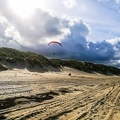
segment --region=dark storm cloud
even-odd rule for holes
[[[75,38],[71,36],[71,38],[69,38],[64,42],[61,44],[65,45],[64,51],[66,51],[65,54],[67,53],[68,57],[72,59],[75,58],[73,59],[88,61],[100,61],[102,62],[107,61],[111,61],[109,60],[114,59],[115,53],[114,46],[109,43],[105,41],[93,43],[94,42],[87,42],[86,38],[82,36],[79,33],[78,37]]]
[[[89,56],[89,59],[93,61],[108,61],[114,58],[115,52],[114,47],[109,43],[105,41],[101,41],[103,42],[98,42],[94,43],[90,42],[88,45],[89,47],[88,51],[89,55],[88,53]]]
[[[89,33],[89,28],[81,21],[77,21],[73,26],[69,26],[69,27],[71,34],[70,34],[64,38],[65,39],[61,42],[63,46],[55,49],[51,51],[51,54],[49,54],[50,52],[48,49],[49,52],[46,53],[48,53],[47,56],[55,56],[55,58],[58,54],[60,57],[60,58],[69,59],[73,59],[87,61],[101,62],[103,63],[112,59],[114,59],[115,55],[115,50],[113,45],[104,40],[105,41],[93,43],[94,42],[88,42],[86,39],[86,37]],[[52,53],[54,50],[56,53],[56,55],[52,55]]]

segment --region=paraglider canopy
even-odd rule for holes
[[[48,45],[56,43],[54,44],[59,44],[62,48],[62,44],[60,42],[54,41],[52,41],[48,43]]]
[[[59,45],[58,48],[59,46],[62,47],[62,44],[60,42],[56,41],[52,41],[48,43],[48,46],[50,46],[50,44],[56,45],[55,44]],[[55,51],[56,47],[55,45],[54,47],[52,47],[50,51],[53,51],[53,55],[56,55],[56,51],[55,53],[56,49]]]

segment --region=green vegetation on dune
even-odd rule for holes
[[[55,59],[51,59],[50,61],[59,66],[61,65],[64,66],[70,67],[83,71],[90,73],[94,73],[95,72],[108,75],[120,75],[120,69],[116,68],[117,67],[108,66],[101,64],[96,64],[88,62],[82,62],[71,60],[63,60]]]
[[[35,53],[29,51],[27,52],[22,52],[18,50],[10,48],[0,48],[0,61],[2,62],[6,62],[14,64],[16,63],[20,63],[25,64],[27,62],[30,67],[34,67],[36,65],[39,67],[43,67],[50,64],[50,61],[48,59],[41,55],[39,55]]]
[[[120,75],[120,69],[114,67],[108,66],[106,66],[102,64],[96,64],[88,62],[83,62],[71,60],[66,60],[52,59],[48,59],[45,57],[39,54],[34,53],[29,51],[25,52],[20,51],[15,49],[9,48],[2,47],[4,48],[0,48],[0,70],[7,70],[7,67],[6,67],[2,64],[5,64],[7,66],[7,63],[16,65],[19,64],[24,65],[24,67],[28,67],[33,68],[36,66],[40,68],[44,68],[45,67],[47,68],[48,66],[52,66],[56,68],[64,67],[65,66],[73,68],[90,73],[94,73],[95,72],[108,75]]]

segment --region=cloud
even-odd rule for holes
[[[120,38],[115,38],[113,39],[107,40],[107,42],[111,43],[114,47],[115,54],[114,59],[115,61],[116,59],[116,65],[119,61],[120,63]]]
[[[87,24],[80,20],[76,21],[75,20],[73,25],[69,26],[70,32],[70,34],[65,37],[64,40],[61,41],[62,47],[58,46],[52,46],[47,48],[47,50],[46,49],[44,55],[54,58],[71,59],[86,61],[96,62],[97,63],[101,63],[109,65],[111,65],[115,66],[120,67],[119,61],[120,57],[120,52],[119,54],[120,48],[120,39],[117,39],[117,37],[114,41],[113,39],[100,41],[101,42],[92,42],[87,41],[87,37],[90,32],[89,26]],[[56,53],[54,56],[53,53]],[[49,51],[50,52],[46,52],[47,51]]]
[[[118,5],[120,2],[120,0],[115,0],[115,1]]]
[[[20,45],[15,41],[11,38],[5,36],[2,34],[2,36],[0,31],[0,47],[10,47],[18,49],[20,49]],[[3,31],[4,31],[3,29],[2,33]]]
[[[76,0],[63,0],[63,4],[68,8],[72,8],[77,5]]]
[[[40,9],[35,9],[35,10],[32,15],[27,18],[22,18],[14,13],[11,9],[7,3],[9,1],[5,0],[1,0],[0,5],[0,14],[1,12],[0,21],[0,46],[3,46],[17,48],[23,50],[31,50],[39,53],[51,58],[73,59],[78,60],[88,61],[95,62],[103,63],[113,65],[120,65],[119,63],[120,55],[119,53],[120,49],[120,38],[111,39],[107,40],[104,40],[100,42],[91,42],[86,39],[91,32],[90,26],[80,19],[74,18],[62,18],[54,16]],[[48,46],[48,43],[52,40],[61,42],[62,46],[62,47],[58,45],[52,45]],[[54,55],[52,54],[55,53]]]
[[[111,0],[98,0],[98,2],[104,2],[105,1],[106,2]]]
[[[116,45],[120,42],[120,38],[116,38],[112,39],[106,40],[108,42],[112,44],[112,45]]]
[[[54,40],[59,40],[63,38],[69,31],[63,24],[61,19],[53,16],[48,13],[43,11],[40,9],[36,9],[32,15],[33,16],[29,16],[31,17],[25,19],[20,17],[14,13],[8,5],[6,1],[2,0],[0,4],[0,10],[1,14],[5,17],[9,25],[5,31],[5,34],[3,34],[7,37],[11,37],[12,38],[20,44],[27,47],[28,46],[34,47],[38,45],[39,47],[39,45],[49,43],[47,42],[56,39]]]
[[[87,45],[89,46],[88,53],[89,57],[88,60],[89,58],[93,61],[99,61],[97,62],[109,61],[114,58],[115,52],[114,47],[109,43],[104,40],[105,41],[93,43],[91,42]]]
[[[51,50],[47,50],[50,52],[48,52],[47,56],[58,57],[66,59],[73,59],[87,61],[91,61],[105,63],[103,62],[110,61],[112,59],[114,59],[115,52],[114,47],[112,44],[104,40],[104,41],[94,43],[92,42],[87,41],[87,39],[86,38],[90,31],[89,27],[83,21],[79,20],[80,21],[75,21],[73,25],[71,26],[69,26],[70,32],[72,34],[67,35],[62,42],[61,42],[63,46],[62,48],[60,47],[56,49],[50,51]],[[57,54],[53,56],[52,52],[57,52],[55,53]],[[56,55],[58,55],[59,53],[59,56]]]
[[[89,42],[85,39],[87,38],[81,35],[82,34],[77,34],[77,35],[66,38],[68,39],[62,44],[66,46],[66,48],[64,48],[65,53],[65,57],[66,56],[71,59],[75,59],[79,60],[88,61],[100,62],[102,63],[106,61],[111,61],[109,60],[114,59],[115,52],[114,47],[113,45],[105,41],[93,43],[94,42]]]
[[[5,32],[9,26],[9,25],[6,20],[5,18],[0,15],[0,47],[10,47],[19,48],[18,44],[11,38],[7,37],[3,34],[5,34]]]

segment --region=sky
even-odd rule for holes
[[[0,0],[0,47],[9,47],[14,48],[25,51],[32,51],[50,58],[71,59],[75,60],[92,62],[96,63],[100,63],[113,66],[120,67],[120,8],[120,0]],[[52,41],[56,41],[61,43],[62,47],[58,44],[47,44]]]

